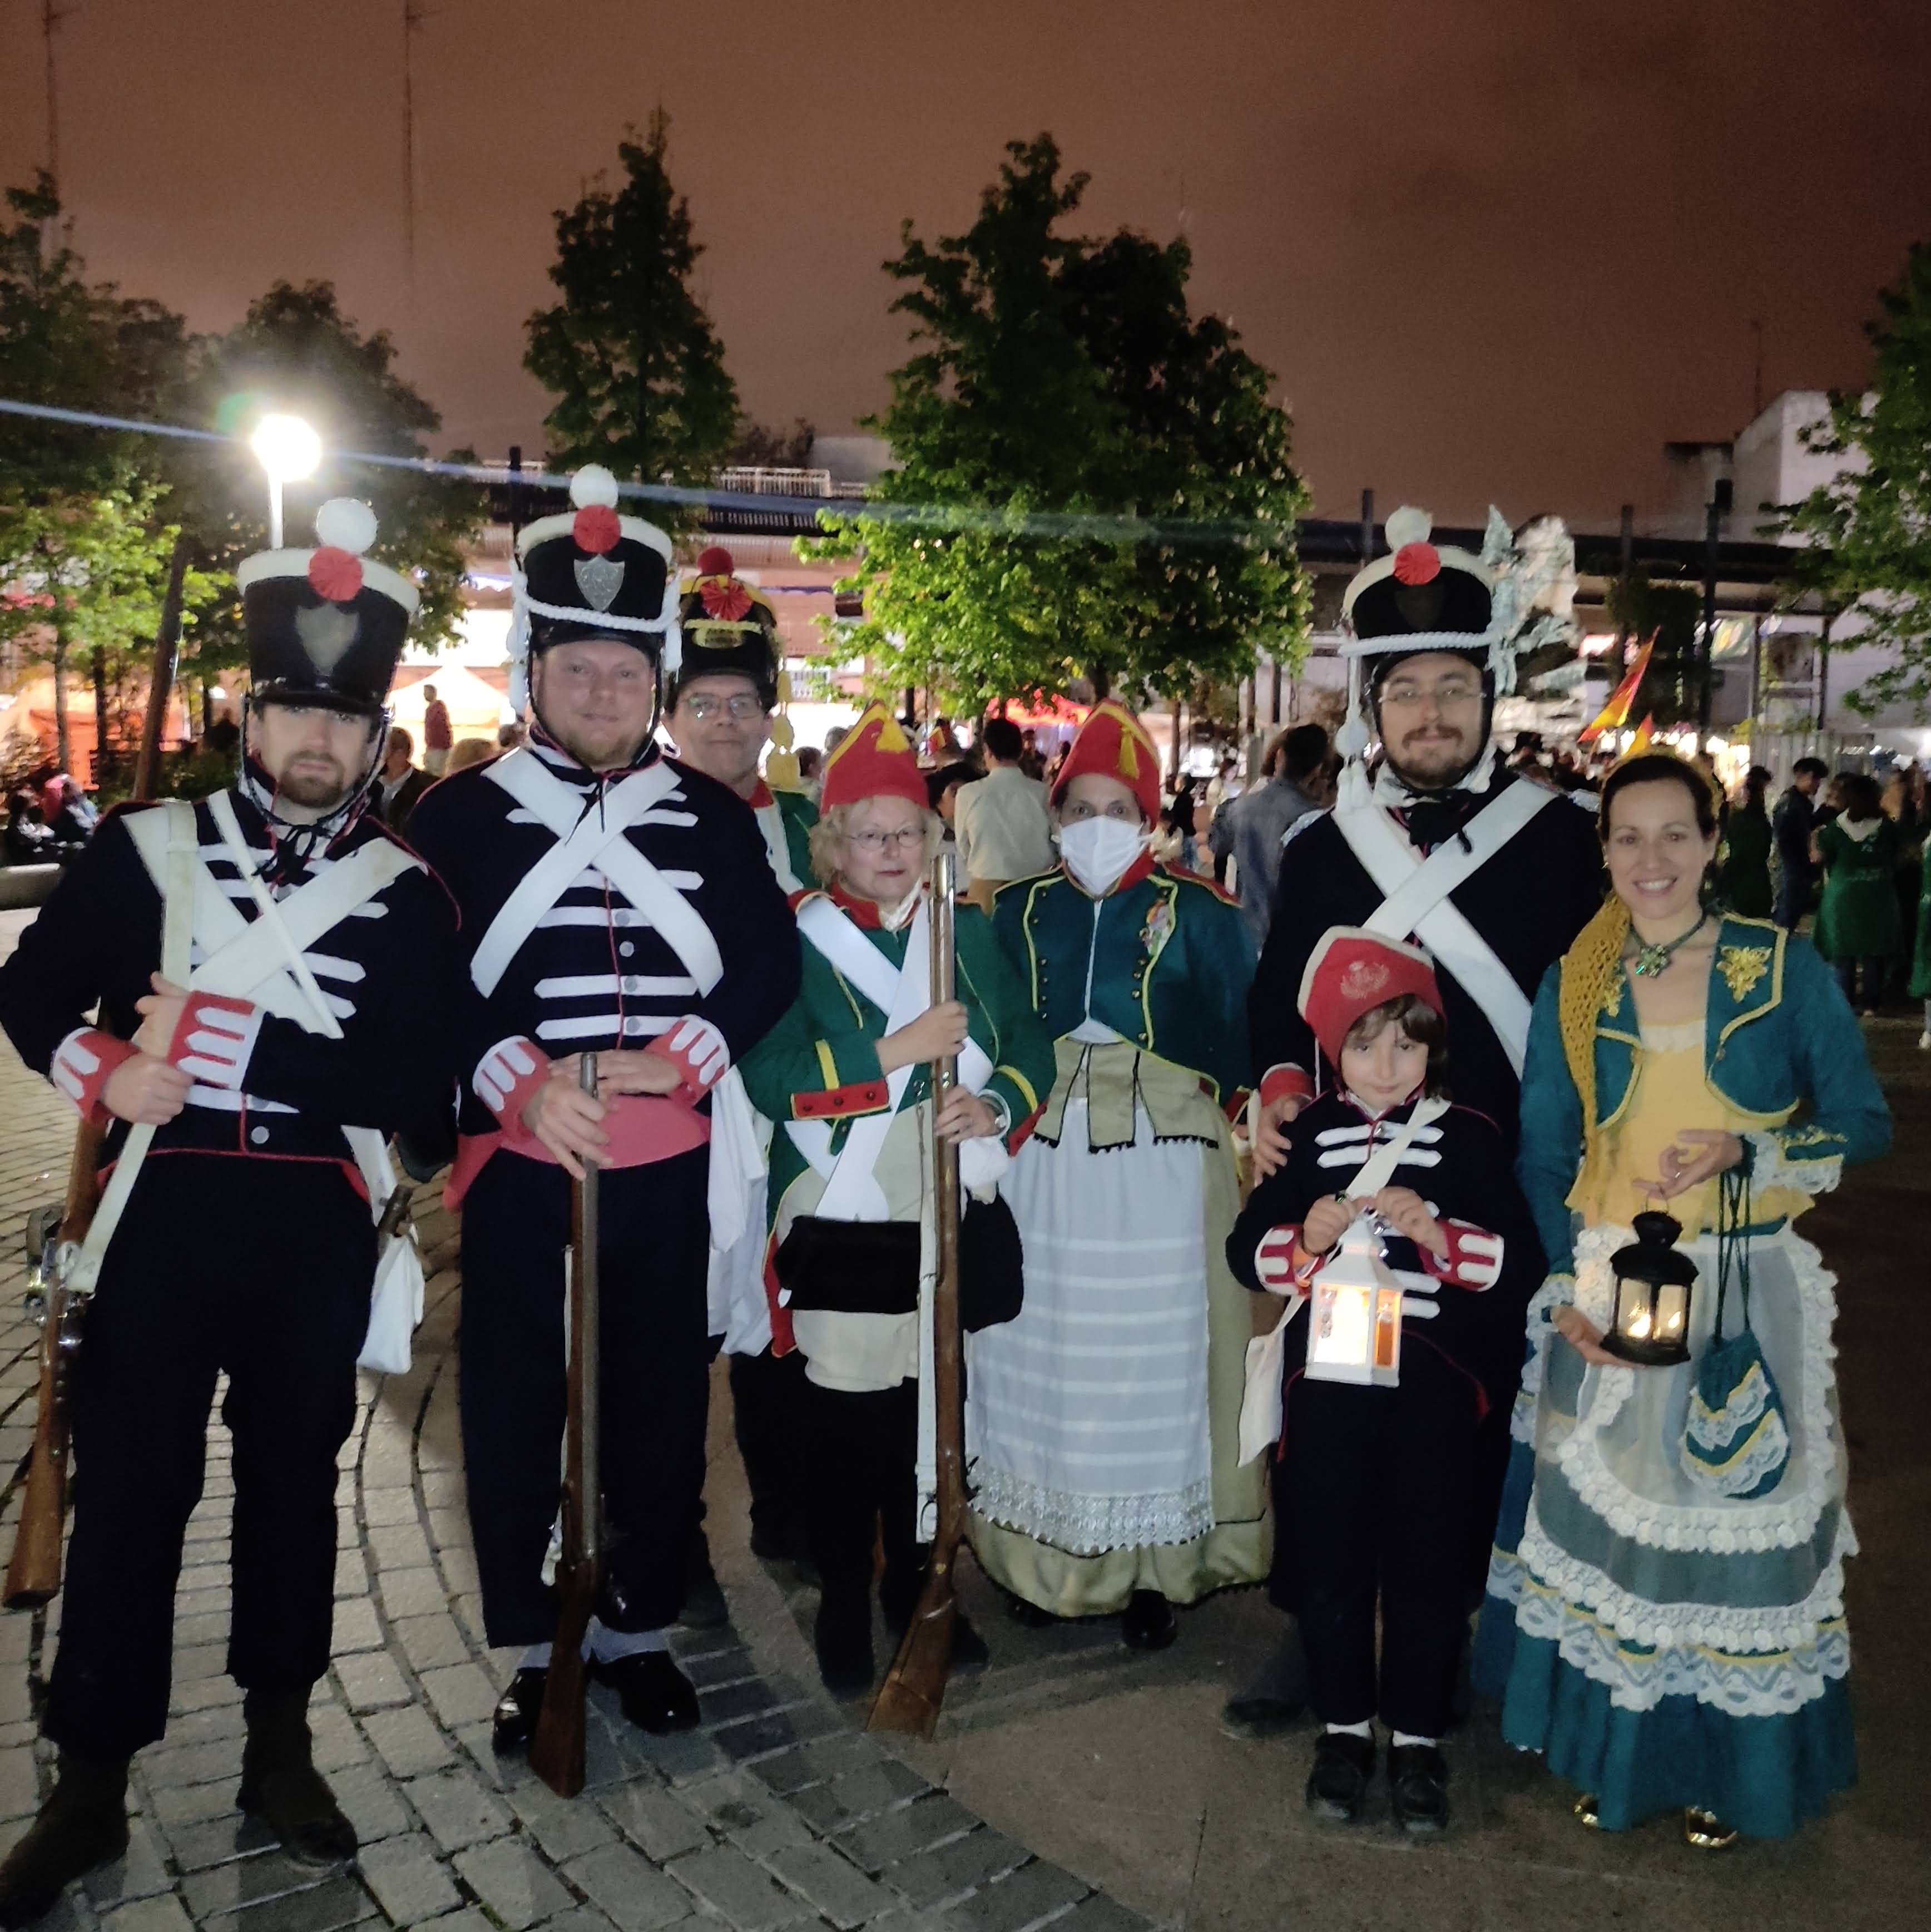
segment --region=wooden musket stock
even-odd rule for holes
[[[541,1707],[528,1755],[532,1768],[550,1788],[565,1798],[576,1796],[585,1784],[587,1666],[582,1652],[601,1586],[602,1534],[600,1462],[600,1317],[598,1258],[598,1169],[586,1160],[583,1179],[573,1186],[568,1287],[570,1352],[562,1523],[562,1552],[556,1572],[559,1612]],[[581,1056],[580,1083],[584,1092],[596,1094],[596,1055]]]
[[[936,1133],[933,1139],[937,1268],[933,1287],[933,1390],[936,1424],[937,1523],[926,1582],[901,1643],[868,1719],[868,1728],[932,1736],[938,1719],[950,1670],[956,1602],[956,1569],[966,1522],[962,1408],[962,1342],[958,1305],[959,1178],[958,1147]],[[942,853],[935,860],[931,886],[931,1000],[935,1006],[954,999],[955,884],[952,855]],[[956,1081],[956,1060],[949,1058],[932,1063],[934,1118]]]

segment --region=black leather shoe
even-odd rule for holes
[[[1419,1834],[1442,1832],[1449,1822],[1447,1792],[1449,1771],[1441,1750],[1432,1745],[1413,1744],[1390,1748],[1388,1766],[1391,1802],[1395,1822],[1405,1832]]]
[[[291,1862],[316,1868],[335,1867],[354,1858],[358,1847],[357,1834],[313,1762],[305,1693],[250,1691],[244,1698],[244,1711],[247,1727],[237,1805],[269,1826]]]
[[[1135,1590],[1120,1618],[1121,1637],[1128,1647],[1145,1651],[1159,1651],[1171,1646],[1178,1634],[1177,1618],[1172,1604],[1156,1590]]]
[[[1318,1816],[1339,1822],[1354,1822],[1360,1817],[1376,1762],[1376,1749],[1372,1740],[1349,1733],[1324,1731],[1317,1739],[1314,1761],[1305,1793],[1307,1808]]]
[[[130,1838],[125,1810],[127,1760],[94,1760],[63,1751],[56,1786],[31,1827],[0,1865],[0,1924],[11,1932],[32,1924],[52,1906],[69,1882],[125,1853]]]
[[[652,1735],[664,1735],[697,1727],[700,1715],[697,1692],[666,1651],[634,1654],[598,1667],[601,1679],[619,1690],[624,1716],[629,1722]]]
[[[517,1670],[497,1702],[492,1714],[492,1747],[498,1755],[511,1755],[526,1750],[535,1729],[547,1683],[547,1669],[527,1666]]]
[[[701,1527],[694,1532],[687,1556],[684,1594],[677,1621],[685,1628],[706,1630],[722,1627],[729,1619],[729,1606],[714,1571],[709,1554],[707,1540]]]
[[[869,1590],[858,1596],[841,1592],[822,1596],[814,1625],[814,1644],[821,1678],[827,1690],[836,1696],[850,1696],[871,1689],[876,1672],[872,1640]]]

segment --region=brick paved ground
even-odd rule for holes
[[[1438,1844],[1402,1840],[1380,1810],[1357,1832],[1321,1827],[1300,1807],[1311,1732],[1263,1747],[1221,1737],[1218,1706],[1273,1634],[1261,1592],[1226,1592],[1182,1616],[1180,1642],[1154,1658],[1123,1653],[1107,1622],[1022,1630],[970,1573],[964,1596],[994,1652],[991,1670],[954,1684],[937,1742],[879,1742],[817,1690],[807,1636],[813,1593],[749,1557],[720,1378],[709,1491],[713,1551],[734,1612],[731,1629],[676,1642],[706,1709],[700,1733],[652,1744],[598,1698],[587,1794],[569,1805],[495,1764],[486,1744],[487,1707],[511,1660],[483,1649],[463,1520],[451,1343],[457,1304],[448,1222],[424,1196],[419,1220],[434,1277],[412,1374],[364,1384],[356,1432],[345,1454],[335,1661],[313,1713],[319,1756],[365,1841],[357,1871],[317,1880],[250,1842],[233,1811],[240,1694],[222,1674],[229,1486],[219,1427],[181,1585],[172,1730],[136,1763],[135,1840],[127,1861],[55,1915],[58,1932],[186,1932],[187,1920],[247,1932],[439,1923],[448,1932],[654,1932],[673,1924],[749,1932],[1139,1932],[1150,1921],[1215,1932],[1407,1925],[1465,1932],[1687,1923],[1884,1932],[1924,1923],[1931,1694],[1921,1631],[1931,1593],[1931,1431],[1922,1395],[1931,1337],[1925,1251],[1931,1211],[1931,1057],[1913,1052],[1916,1020],[1867,1030],[1899,1119],[1899,1149],[1822,1205],[1807,1227],[1842,1277],[1838,1343],[1862,1555],[1849,1572],[1862,1781],[1796,1840],[1702,1858],[1660,1822],[1622,1838],[1584,1833],[1568,1817],[1567,1789],[1500,1743],[1488,1712],[1448,1742],[1456,1822]],[[31,1436],[34,1334],[18,1319],[22,1211],[61,1192],[69,1116],[0,1044],[0,1468],[11,1469]],[[23,1828],[46,1777],[31,1721],[58,1624],[0,1616],[0,1849]],[[0,952],[23,916],[0,913]]]
[[[654,1741],[625,1724],[608,1693],[594,1691],[587,1792],[567,1803],[489,1749],[488,1712],[514,1658],[486,1649],[463,1504],[452,1344],[459,1301],[453,1228],[433,1187],[420,1194],[417,1222],[431,1280],[410,1375],[361,1378],[356,1427],[342,1455],[334,1662],[310,1706],[317,1758],[363,1840],[355,1870],[318,1876],[265,1848],[233,1807],[241,1745],[241,1690],[224,1675],[231,1484],[226,1431],[211,1420],[206,1491],[193,1517],[177,1601],[175,1681],[169,1736],[135,1760],[129,1855],[70,1893],[46,1923],[60,1932],[184,1932],[190,1921],[229,1932],[328,1932],[364,1922],[457,1932],[656,1932],[676,1924],[797,1932],[1021,1932],[1051,1918],[1072,1932],[1137,1932],[1147,1922],[982,1821],[892,1754],[817,1689],[808,1651],[778,1586],[742,1553],[727,1502],[712,1504],[736,1626],[676,1634],[674,1649],[699,1689],[704,1723],[697,1732]],[[72,1112],[0,1043],[0,1460],[10,1472],[31,1442],[37,1333],[20,1312],[25,1268],[17,1236],[25,1210],[62,1192]],[[0,1618],[0,1850],[18,1838],[48,1786],[52,1756],[34,1722],[58,1631],[58,1601],[46,1614]],[[18,1503],[10,1484],[0,1525],[0,1557],[10,1545]],[[26,915],[0,913],[0,955],[10,949]]]

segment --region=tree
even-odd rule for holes
[[[1697,719],[1699,715],[1702,600],[1700,590],[1693,584],[1657,582],[1633,568],[1627,575],[1620,573],[1607,584],[1606,616],[1615,631],[1631,638],[1633,650],[1652,638],[1655,642],[1642,686],[1631,706],[1631,724],[1650,715],[1660,728]]]
[[[807,466],[816,436],[815,427],[805,418],[798,418],[789,430],[781,430],[746,419],[741,423],[735,440],[726,455],[730,465],[755,467],[801,469]]]
[[[674,191],[667,170],[668,117],[660,110],[652,116],[646,138],[619,144],[624,182],[614,194],[598,182],[573,208],[556,212],[557,257],[549,273],[562,300],[528,319],[524,365],[558,400],[545,420],[553,466],[602,463],[619,477],[702,486],[728,455],[739,434],[739,398],[711,321],[688,286],[701,248],[694,241],[688,202]]]
[[[1856,395],[1833,392],[1828,421],[1804,433],[1808,447],[1846,464],[1833,479],[1785,512],[1780,528],[1811,540],[1798,569],[1799,587],[1820,592],[1829,608],[1855,608],[1867,622],[1858,644],[1890,646],[1897,659],[1846,697],[1846,704],[1868,716],[1891,704],[1909,703],[1924,717],[1931,701],[1931,244],[1912,246],[1900,281],[1880,294],[1883,318],[1868,328],[1875,362],[1870,389]]]
[[[823,515],[826,536],[804,546],[816,557],[862,553],[851,588],[863,592],[866,616],[850,641],[871,656],[880,686],[929,683],[955,700],[1059,690],[1084,676],[1099,695],[1153,688],[1178,700],[1201,678],[1231,682],[1250,670],[1258,644],[1291,662],[1304,651],[1310,598],[1292,536],[1306,496],[1290,461],[1291,422],[1269,395],[1272,378],[1219,319],[1189,313],[1189,248],[1124,231],[1101,242],[1062,232],[1084,198],[1086,176],[1062,177],[1057,146],[1046,135],[1012,144],[971,229],[929,247],[904,224],[901,254],[886,268],[904,288],[892,307],[912,319],[916,353],[892,375],[892,404],[874,421],[901,464],[870,493],[876,508]]]
[[[329,495],[352,494],[370,503],[380,524],[374,555],[415,578],[423,601],[412,632],[415,641],[440,644],[454,638],[462,613],[463,545],[481,529],[484,500],[476,485],[412,469],[355,462],[358,453],[421,460],[442,420],[434,406],[395,370],[396,346],[386,329],[365,334],[341,310],[332,284],[276,284],[256,301],[235,329],[203,341],[178,401],[186,417],[211,428],[244,433],[262,413],[282,410],[303,417],[319,432],[325,452],[323,470],[289,504],[285,539],[292,547],[311,541],[305,514]],[[166,472],[178,491],[174,506],[195,546],[198,567],[225,574],[267,541],[265,485],[259,466],[244,443],[171,445]],[[229,585],[205,614],[199,630],[196,662],[202,670],[246,661],[238,595]],[[474,460],[470,452],[454,451],[451,460]]]

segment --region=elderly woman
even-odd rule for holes
[[[917,1522],[919,1286],[933,1238],[931,1061],[957,1053],[961,1079],[938,1108],[937,1132],[961,1147],[961,1184],[986,1195],[1032,1123],[1053,1068],[1051,1046],[982,914],[961,904],[955,928],[956,999],[931,1004],[925,872],[940,833],[909,740],[885,710],[873,706],[825,760],[821,818],[809,833],[812,869],[826,890],[803,895],[796,908],[804,946],[802,991],[787,1015],[740,1063],[751,1101],[780,1126],[771,1154],[772,1234],[767,1265],[775,1352],[806,1357],[804,1423],[809,1533],[823,1586],[814,1637],[822,1678],[835,1692],[868,1688],[874,1674],[871,1603],[874,1545],[882,1539],[886,1562],[879,1594],[888,1628],[902,1631],[922,1590],[925,1561]],[[985,1660],[984,1646],[961,1618],[955,1625],[954,1660]]]
[[[1477,1682],[1503,1699],[1503,1733],[1582,1789],[1577,1816],[1609,1830],[1680,1811],[1693,1846],[1789,1835],[1855,1777],[1842,1566],[1856,1545],[1845,1507],[1846,1459],[1832,1369],[1833,1278],[1791,1223],[1854,1162],[1884,1151],[1890,1123],[1854,1017],[1830,972],[1808,944],[1766,922],[1708,910],[1705,888],[1718,842],[1711,789],[1695,770],[1655,754],[1623,763],[1604,784],[1601,824],[1614,896],[1543,982],[1534,1010],[1524,1078],[1519,1173],[1554,1272],[1533,1307],[1516,1456],[1477,1647]],[[1674,1217],[1696,1272],[1682,1366],[1637,1366],[1603,1346],[1615,1291],[1611,1258],[1633,1241],[1633,1217],[1654,1208]]]
[[[1238,1198],[1230,1124],[1249,1080],[1244,1010],[1255,958],[1237,906],[1210,885],[1167,872],[1147,850],[1160,808],[1158,755],[1135,716],[1108,701],[1084,724],[1052,794],[1061,866],[1000,892],[993,923],[1057,1044],[1057,1072],[1042,1119],[1004,1185],[1024,1242],[1026,1301],[1018,1320],[974,1338],[968,1362],[968,1454],[973,1490],[973,1542],[982,1568],[1017,1599],[1021,1616],[1122,1613],[1122,1636],[1135,1648],[1162,1648],[1177,1634],[1174,1605],[1267,1574],[1272,1549],[1261,1464],[1239,1466],[1237,1426],[1251,1308],[1224,1260]]]

